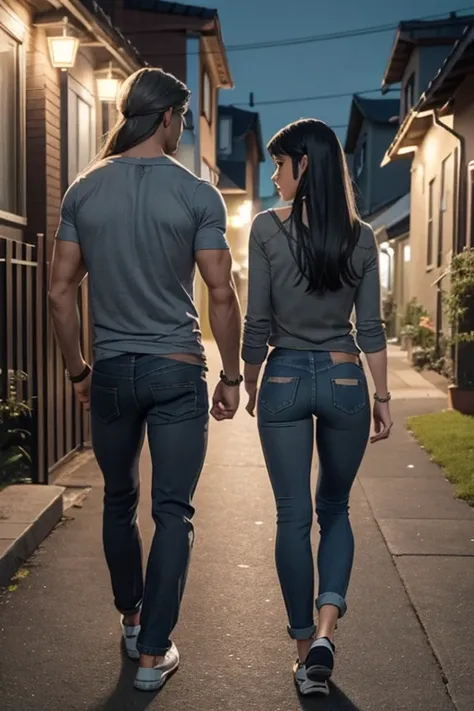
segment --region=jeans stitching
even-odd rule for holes
[[[300,380],[300,376],[292,376],[292,383],[294,383],[294,387],[292,393],[292,397],[288,399],[281,402],[277,409],[273,408],[264,398],[261,394],[260,396],[260,405],[268,412],[272,414],[278,414],[284,410],[287,409],[293,405],[296,399],[299,384]],[[267,386],[269,382],[268,377],[263,384],[261,389],[261,393],[263,393],[263,389],[266,384]],[[279,383],[274,383],[278,388]]]
[[[336,383],[336,379],[332,378],[331,383],[333,399],[333,405],[334,407],[348,415],[352,415],[356,414],[365,408],[367,404],[366,392],[364,388],[363,396],[364,398],[362,403],[358,406],[354,408],[349,409],[345,406],[338,403],[336,395],[337,389],[345,388],[347,387],[356,390],[358,386],[350,386],[340,385]],[[364,384],[361,379],[358,383],[362,388]]]
[[[113,395],[114,411],[108,418],[103,418],[97,414],[96,408],[94,408],[94,416],[100,421],[104,424],[109,424],[117,419],[121,416],[119,404],[118,387],[108,386],[102,386],[97,384],[93,384],[91,388],[91,394],[94,389],[100,392],[104,393],[106,392]]]
[[[169,418],[170,421],[192,414],[196,414],[198,411],[198,394],[196,384],[190,380],[185,382],[159,385],[155,383],[150,383],[149,387],[154,397],[155,391],[164,390],[172,388],[179,388],[185,386],[190,386],[187,390],[192,392],[194,396],[193,401],[193,409],[179,415],[169,415],[161,410],[161,414]],[[155,407],[159,407],[158,403],[154,403]]]

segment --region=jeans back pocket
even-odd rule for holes
[[[169,384],[151,383],[150,388],[152,395],[154,404],[151,411],[152,414],[168,422],[191,418],[197,416],[198,406],[198,394],[195,382],[178,382]]]
[[[93,378],[91,388],[91,414],[104,424],[109,424],[119,418],[120,414],[118,388],[114,387],[97,385]]]
[[[295,403],[300,378],[298,376],[294,377],[278,377],[270,376],[265,378],[262,384],[259,395],[259,405],[265,410],[272,414],[277,414],[290,407]]]
[[[367,388],[365,377],[350,377],[348,378],[335,378],[331,379],[333,402],[334,407],[350,415],[357,413],[366,407],[368,403]]]

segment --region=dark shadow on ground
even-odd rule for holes
[[[145,711],[154,700],[159,692],[144,692],[136,690],[133,686],[133,682],[137,671],[137,663],[127,658],[121,646],[121,652],[122,664],[119,677],[115,688],[109,696],[89,707],[86,711]]]
[[[299,696],[299,700],[302,711],[362,711],[362,709],[354,704],[337,686],[330,682],[330,693],[328,697],[306,697]]]

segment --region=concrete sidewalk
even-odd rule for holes
[[[136,666],[120,654],[118,618],[111,604],[109,582],[101,547],[101,476],[90,456],[68,476],[64,475],[56,484],[91,486],[85,502],[67,512],[65,519],[30,562],[29,573],[15,592],[4,594],[0,600],[0,708],[4,711],[134,711],[292,711],[323,708],[334,711],[468,711],[473,709],[474,628],[471,613],[474,584],[474,514],[467,505],[454,499],[450,485],[403,428],[404,417],[446,407],[446,396],[409,368],[398,350],[391,349],[391,381],[395,427],[390,441],[370,446],[351,498],[357,549],[347,617],[341,622],[337,640],[337,666],[330,698],[324,701],[298,699],[290,674],[295,647],[286,634],[286,618],[274,566],[275,515],[273,498],[265,469],[254,422],[242,408],[233,423],[212,423],[208,456],[196,497],[196,543],[180,621],[173,635],[183,657],[180,671],[158,696],[134,692],[131,686]],[[150,519],[150,458],[146,449],[142,459],[143,498],[139,516],[146,549],[154,528]],[[216,351],[210,346],[211,388],[218,370]]]

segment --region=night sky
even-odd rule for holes
[[[461,0],[451,0],[451,4],[445,0],[399,0],[395,3],[384,3],[374,0],[334,0],[323,2],[315,0],[210,0],[181,0],[190,4],[218,8],[235,88],[220,92],[220,103],[248,106],[249,92],[254,92],[255,108],[260,113],[265,143],[282,126],[303,116],[318,117],[336,128],[339,138],[344,140],[350,105],[350,96],[323,100],[304,100],[281,104],[257,105],[259,101],[272,101],[347,92],[351,94],[369,89],[379,89],[395,34],[395,29],[361,36],[260,49],[232,50],[232,45],[280,41],[331,33],[338,33],[382,25],[396,25],[400,21],[440,14],[447,15],[450,11],[464,9],[459,15],[471,11],[474,15],[474,5],[470,7]],[[270,176],[273,169],[268,159],[262,170],[261,195],[271,194]]]

